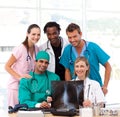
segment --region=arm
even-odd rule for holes
[[[5,67],[6,71],[14,77],[18,79],[20,78],[20,74],[16,73],[12,68],[12,65],[17,61],[15,57],[16,56],[11,55],[11,56],[5,65]]]
[[[71,80],[70,70],[66,68],[65,71],[65,80],[67,81]]]
[[[104,66],[105,68],[105,74],[104,78],[105,76],[104,81],[104,86],[103,84],[102,88],[104,95],[106,95],[108,91],[107,89],[110,78],[111,72],[111,66],[108,61],[107,64],[106,62]]]
[[[27,79],[23,79],[20,81],[19,90],[19,98],[20,104],[27,104],[29,108],[30,107],[31,107],[35,108],[33,107],[40,108],[50,108],[51,106],[48,102],[44,101],[43,100],[40,104],[37,100],[39,99],[33,100],[32,97],[34,95],[36,95],[30,91],[30,87],[31,88],[28,84]],[[51,101],[49,98],[48,101]]]
[[[13,64],[16,63],[17,60],[13,54],[11,56],[5,65],[5,68],[8,73],[14,77],[18,79],[20,79],[24,77],[27,78],[31,78],[31,76],[27,74],[25,74],[22,76],[13,70],[12,67]]]
[[[94,90],[93,91],[95,92],[95,96],[94,105],[100,105],[98,106],[103,107],[105,102],[105,97],[100,85],[98,82],[94,82],[93,86],[94,84]]]
[[[19,89],[19,96],[18,96],[20,104],[27,104],[29,108],[30,107],[35,107],[35,106],[38,102],[37,101],[33,101],[32,99],[32,95],[34,95],[31,91],[31,89],[30,91],[31,86],[29,86],[27,80],[29,79],[24,79],[24,78],[20,80]]]

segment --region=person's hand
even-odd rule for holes
[[[90,100],[84,100],[83,105],[83,107],[92,107],[92,104]]]
[[[25,78],[32,78],[32,76],[28,74],[22,74],[24,75],[20,76],[20,79]]]
[[[105,95],[106,95],[108,91],[107,87],[103,86],[102,85],[102,90],[104,94]]]
[[[45,101],[44,101],[40,104],[40,108],[50,108],[52,106],[50,104]]]
[[[49,103],[52,102],[52,97],[48,96],[47,99],[48,104]]]

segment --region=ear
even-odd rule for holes
[[[58,31],[59,36],[60,35],[60,31]]]
[[[80,32],[80,36],[82,36],[82,32]]]
[[[89,70],[89,64],[86,69]]]
[[[28,37],[29,33],[28,35],[28,31],[26,34],[26,37]]]

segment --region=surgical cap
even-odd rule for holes
[[[39,51],[36,56],[36,60],[44,59],[48,61],[49,61],[50,58],[48,53],[45,51]]]

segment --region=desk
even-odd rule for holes
[[[67,116],[55,116],[51,114],[44,114],[44,117],[69,117]],[[11,114],[7,115],[10,117],[17,117],[17,113],[13,113]],[[80,117],[78,116],[71,116],[74,117]]]
[[[67,116],[55,116],[51,114],[45,114],[44,117],[69,117]],[[80,117],[78,116],[68,116],[71,117]]]
[[[43,117],[69,117],[67,116],[55,116],[51,114],[45,114],[45,116]],[[9,117],[17,117],[17,113],[11,113],[13,114],[9,114]],[[120,117],[120,116],[93,116],[96,117]],[[80,117],[78,116],[71,116],[74,117]]]

